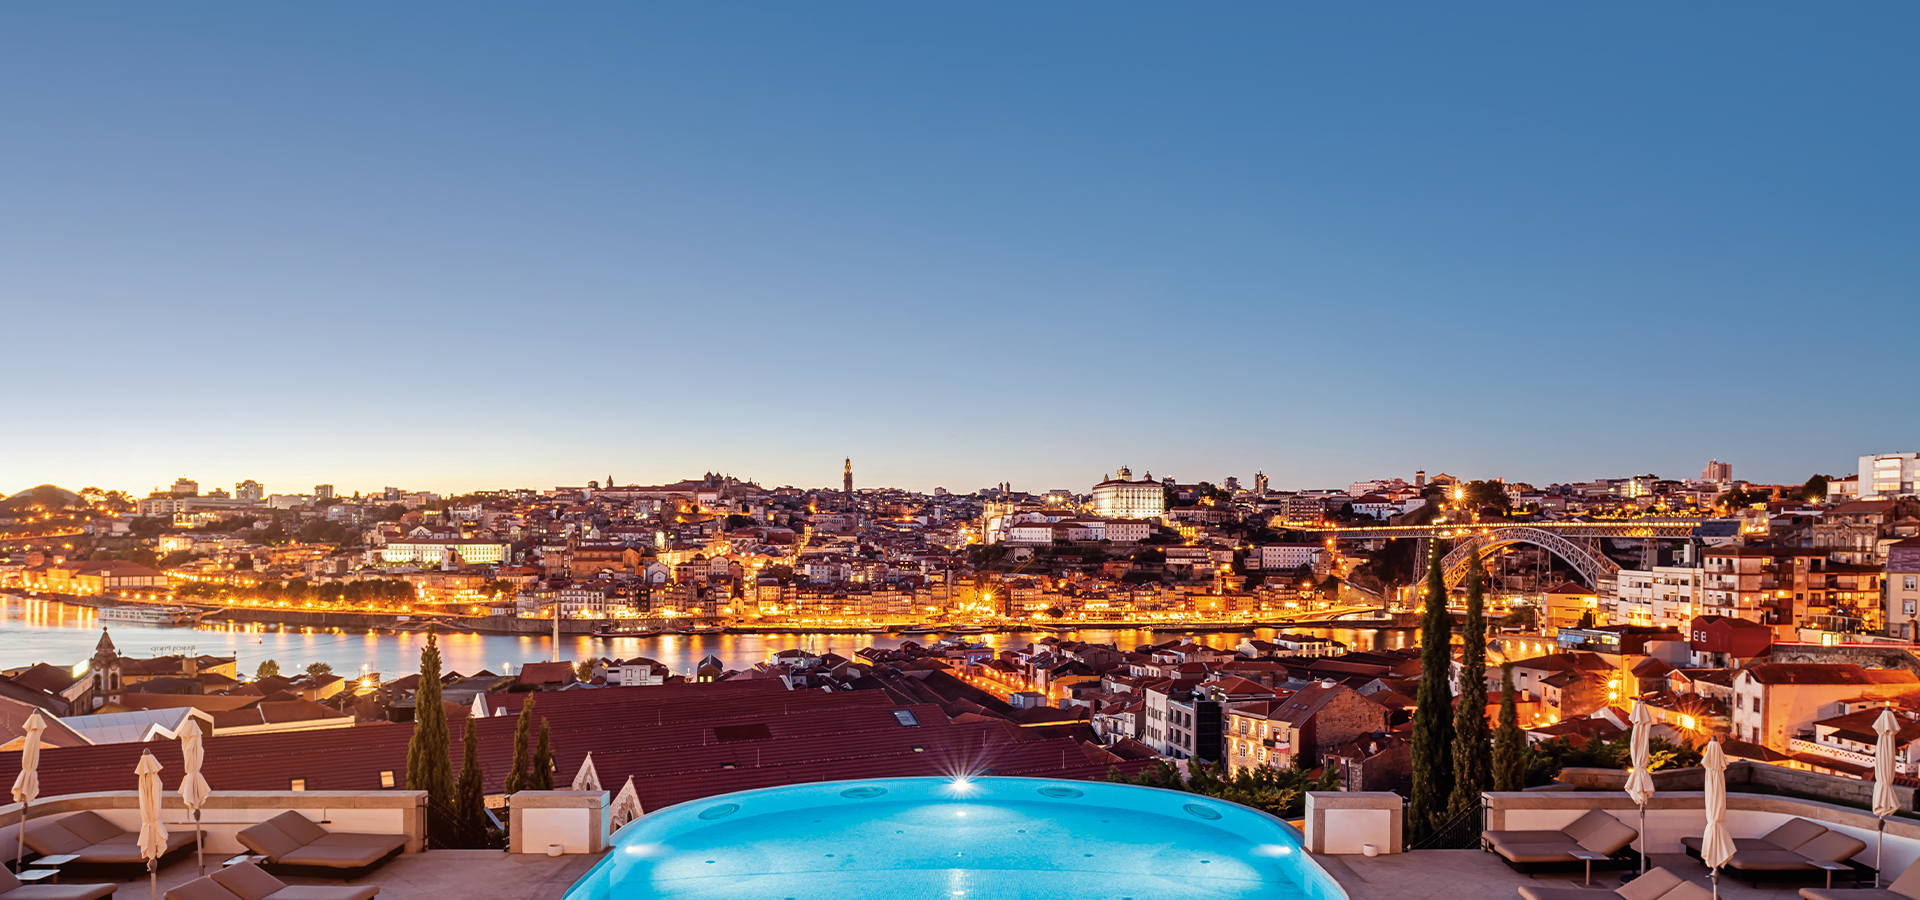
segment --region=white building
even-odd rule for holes
[[[1114,543],[1137,543],[1144,540],[1152,534],[1154,526],[1150,522],[1127,520],[1107,520],[1104,527],[1104,539]]]
[[[1139,481],[1132,480],[1130,470],[1123,465],[1114,477],[1096,484],[1092,489],[1094,511],[1097,515],[1108,518],[1147,519],[1159,519],[1166,513],[1164,485],[1149,478]]]
[[[428,538],[409,537],[391,539],[379,551],[381,562],[390,565],[418,564],[423,565],[439,565],[445,560],[447,550],[451,549],[467,564],[502,564],[507,558],[508,546],[501,542],[477,539],[451,538]]]
[[[1704,569],[1667,566],[1644,570],[1621,569],[1613,581],[1614,592],[1609,620],[1610,624],[1622,624],[1685,627],[1701,609]]]
[[[1916,494],[1916,483],[1920,481],[1920,453],[1893,453],[1860,457],[1858,462],[1859,500],[1888,499]]]
[[[1287,570],[1316,565],[1322,550],[1318,544],[1271,544],[1258,547],[1258,565],[1261,570]]]

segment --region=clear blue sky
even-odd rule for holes
[[[1859,453],[1920,449],[1912,344],[1920,255],[1914,4],[1375,4],[427,3],[5,4],[0,15],[0,331],[11,339],[0,492],[47,481],[144,491],[185,474],[212,486],[256,477],[272,490],[475,487],[669,479],[716,469],[774,484],[831,485],[848,455],[862,484],[1083,489],[1121,464],[1193,481],[1264,471],[1289,488],[1428,471],[1544,482],[1646,473],[1688,477],[1717,456],[1756,481],[1850,472]]]

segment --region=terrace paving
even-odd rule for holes
[[[1542,873],[1533,877],[1513,871],[1495,855],[1479,850],[1423,850],[1368,858],[1356,855],[1313,855],[1354,900],[1450,900],[1457,898],[1496,900],[1518,897],[1517,887],[1528,883],[1557,886],[1582,886],[1582,873]],[[1758,890],[1723,873],[1718,893],[1727,900],[1797,900],[1799,887],[1821,884],[1812,882],[1761,886]],[[1649,866],[1662,866],[1704,886],[1709,884],[1709,872],[1701,863],[1681,853],[1655,854],[1649,856]],[[1619,872],[1595,872],[1593,882],[1596,899],[1614,897],[1610,890],[1620,884]]]
[[[360,884],[378,886],[380,900],[559,900],[567,888],[602,858],[598,855],[572,855],[555,858],[529,854],[511,854],[497,850],[434,850],[423,853],[400,855],[362,878],[347,881],[289,876],[282,879],[291,884]],[[159,880],[160,892],[198,878],[198,868],[190,857],[161,870]],[[123,883],[115,896],[126,900],[148,897],[147,880]],[[209,855],[209,872],[218,868],[218,860]]]

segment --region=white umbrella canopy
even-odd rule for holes
[[[1630,752],[1632,767],[1624,789],[1639,808],[1640,816],[1641,850],[1640,869],[1643,874],[1646,869],[1645,808],[1655,791],[1650,772],[1650,733],[1654,721],[1650,711],[1642,700],[1636,698],[1630,719],[1631,727]]]
[[[39,781],[37,771],[40,756],[41,736],[48,726],[37,708],[29,716],[23,726],[25,732],[19,773],[11,789],[12,800],[23,804],[22,817],[16,860],[24,857],[24,841],[25,823],[28,809],[39,793]]]
[[[166,853],[168,832],[161,818],[161,801],[162,787],[159,774],[163,767],[150,752],[145,752],[136,768],[141,825],[138,837],[138,847],[148,866],[152,891],[157,896],[157,861]]]
[[[1718,869],[1735,853],[1735,846],[1726,824],[1727,805],[1725,771],[1728,763],[1719,741],[1710,741],[1704,754],[1702,764],[1705,770],[1704,798],[1706,817],[1706,824],[1701,847],[1702,862],[1713,870],[1714,896],[1717,897],[1717,883]]]
[[[571,784],[571,789],[577,791],[603,791],[590,751],[585,758],[581,767]]]
[[[184,772],[179,789],[183,801],[192,812],[196,834],[196,857],[204,875],[204,840],[199,823],[201,809],[212,791],[201,773],[204,756],[203,736],[198,721],[190,716],[178,733],[183,759]]]
[[[1894,788],[1896,737],[1899,730],[1899,721],[1890,708],[1883,710],[1874,725],[1877,736],[1875,759],[1875,781],[1872,799],[1872,813],[1879,818],[1879,848],[1876,855],[1875,887],[1879,884],[1879,868],[1883,857],[1885,818],[1899,811],[1899,801]]]
[[[633,776],[629,776],[623,787],[613,800],[610,811],[612,824],[616,829],[644,815],[644,808],[637,794]]]
[[[1872,801],[1872,812],[1877,816],[1883,817],[1895,814],[1899,809],[1899,801],[1894,789],[1896,738],[1899,727],[1898,719],[1890,709],[1884,709],[1873,726],[1878,735],[1875,758],[1875,783]]]

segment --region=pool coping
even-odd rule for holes
[[[1304,833],[1286,820],[1265,811],[1236,802],[1189,791],[1120,782],[1094,781],[1013,775],[974,776],[971,780],[1049,782],[1063,785],[1094,784],[1148,790],[1166,794],[1207,800],[1232,806],[1268,820],[1293,837],[1302,860],[1317,869],[1326,884],[1334,893],[1328,900],[1352,900],[1345,885],[1307,849]],[[575,888],[593,876],[601,868],[614,863],[613,851],[618,849],[620,834],[652,818],[683,807],[729,801],[724,798],[805,786],[854,785],[878,782],[908,780],[937,780],[942,776],[890,776],[881,778],[842,779],[754,788],[691,799],[652,810],[630,821],[608,835],[606,841],[607,855],[581,875],[562,897],[571,898]]]

